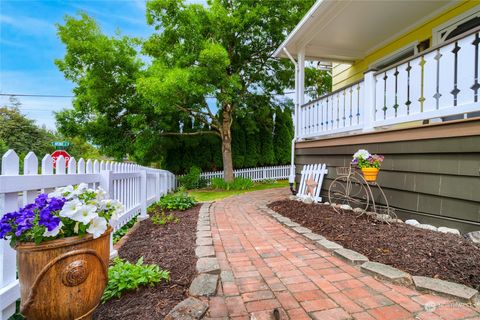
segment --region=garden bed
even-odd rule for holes
[[[153,287],[143,287],[133,292],[125,293],[120,299],[113,299],[99,306],[94,315],[94,319],[163,319],[175,305],[185,299],[191,282],[196,274],[195,240],[198,215],[200,204],[185,211],[172,211],[180,220],[176,223],[169,223],[165,225],[154,225],[150,219],[140,222],[139,226],[130,234],[128,239],[119,250],[120,257],[134,263],[143,255],[145,264],[158,264],[161,269],[170,271],[171,282],[162,282]],[[151,211],[150,215],[156,213]]]
[[[383,263],[397,268],[416,276],[425,276],[460,283],[476,289],[480,289],[480,247],[460,236],[422,229],[401,223],[387,224],[373,221],[365,216],[358,217],[350,211],[338,213],[330,206],[314,204],[306,204],[298,201],[285,200],[269,203],[269,208],[325,237],[329,240],[334,241],[349,249],[356,251],[366,256],[372,261]]]

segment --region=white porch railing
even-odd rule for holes
[[[13,150],[9,150],[2,158],[0,181],[0,217],[7,212],[11,212],[33,201],[39,192],[48,192],[56,187],[86,183],[91,187],[101,186],[108,194],[110,198],[118,200],[125,206],[125,211],[112,226],[114,230],[118,230],[136,216],[147,217],[146,209],[148,205],[160,199],[162,195],[174,189],[176,184],[175,176],[169,171],[148,168],[133,164],[120,163],[79,159],[78,163],[73,157],[69,160],[67,168],[63,157],[57,159],[55,174],[53,167],[53,158],[49,155],[45,155],[41,162],[41,171],[39,175],[38,157],[30,151],[24,159],[24,171],[22,176],[19,172],[19,158]],[[18,281],[16,277],[16,261],[15,252],[9,245],[7,241],[0,240],[0,320],[6,320],[15,313],[15,301],[20,298]]]
[[[253,181],[272,180],[277,180],[288,179],[289,175],[290,165],[281,165],[283,166],[262,167],[239,169],[234,170],[234,177],[240,177],[249,178]],[[224,178],[224,171],[216,171],[214,172],[205,172],[201,173],[201,176],[209,181],[213,178]]]
[[[302,106],[299,111],[299,123],[298,138],[309,138],[359,130],[368,131],[380,127],[427,119],[442,119],[447,120],[451,117],[480,111],[479,96],[479,60],[480,28],[476,28],[467,34],[452,39],[440,45],[429,49],[380,71],[368,71],[362,81],[341,89]]]

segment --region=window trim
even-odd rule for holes
[[[414,51],[414,55],[418,54],[418,50],[417,46],[419,43],[419,41],[415,41],[408,44],[381,58],[375,61],[369,65],[369,69],[378,69],[378,66],[380,66],[389,62],[396,59],[402,55],[407,51],[413,49]],[[380,68],[384,70],[385,67]]]
[[[434,46],[442,43],[445,41],[441,35],[442,32],[447,31],[446,36],[452,31],[456,29],[458,26],[474,17],[480,17],[480,4],[470,9],[439,25],[432,29],[432,45]]]

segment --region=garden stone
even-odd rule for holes
[[[303,234],[310,233],[313,232],[309,229],[304,227],[294,227],[293,230],[298,233]]]
[[[469,240],[475,243],[480,243],[480,231],[474,231],[466,234],[465,237]]]
[[[335,242],[330,241],[326,239],[325,239],[315,242],[318,244],[326,250],[328,251],[332,251],[337,250],[343,248],[341,245]]]
[[[343,210],[352,210],[352,207],[350,205],[344,204],[342,206],[341,204],[339,208]]]
[[[359,214],[364,212],[365,210],[361,208],[354,208],[353,211],[354,213],[358,213]]]
[[[464,285],[433,278],[418,276],[413,276],[412,278],[417,289],[431,291],[442,294],[462,299],[462,300],[471,301],[478,297],[478,291]]]
[[[324,205],[330,205],[330,203],[328,202],[324,202]]]
[[[215,258],[201,258],[197,260],[196,267],[197,272],[200,273],[219,274],[220,272],[220,267],[217,259]]]
[[[445,227],[440,227],[439,226],[438,231],[444,233],[449,233],[457,235],[460,235],[460,231],[457,229]]]
[[[218,275],[206,274],[199,274],[192,282],[189,289],[189,294],[192,296],[212,296],[216,294],[217,285],[219,277]]]
[[[211,229],[209,225],[201,225],[197,226],[197,231],[210,231]]]
[[[199,246],[206,246],[213,245],[213,241],[212,238],[197,238],[196,241],[196,245]]]
[[[420,224],[417,220],[413,219],[409,219],[405,221],[405,224],[409,225],[416,226]]]
[[[289,200],[296,200],[297,197],[294,195],[290,195],[289,198]]]
[[[407,273],[400,270],[384,264],[375,262],[368,261],[361,265],[361,269],[367,273],[372,274],[379,277],[396,283],[407,284],[411,283],[410,275]]]
[[[283,223],[285,224],[285,225],[291,228],[296,227],[300,227],[300,224],[293,222],[291,220]]]
[[[214,246],[197,246],[195,250],[196,255],[198,258],[211,257],[215,256]]]
[[[367,257],[355,251],[343,248],[342,249],[338,249],[332,252],[337,256],[341,258],[342,258],[351,264],[361,264],[368,261]]]
[[[196,236],[198,237],[196,238],[210,237],[212,236],[211,231],[197,231]]]
[[[234,277],[233,272],[229,271],[221,271],[221,275],[220,275],[222,283],[229,282],[234,282]]]
[[[202,319],[206,312],[208,308],[208,304],[198,299],[190,297],[181,302],[175,306],[165,318],[165,320],[193,320]]]
[[[324,237],[315,233],[304,233],[306,234],[302,234],[309,239],[314,241],[326,239]]]
[[[427,230],[435,231],[439,231],[438,230],[435,226],[427,224],[418,224],[420,225],[416,225],[416,227]]]
[[[313,199],[311,197],[307,197],[302,200],[303,202],[303,203],[307,204],[311,204],[313,203]]]
[[[291,222],[291,219],[281,216],[277,218],[278,221],[286,223],[287,222]]]

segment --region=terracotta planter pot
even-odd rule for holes
[[[362,168],[361,170],[363,174],[366,181],[370,182],[374,182],[376,181],[379,170],[378,168]]]
[[[32,243],[21,243],[16,246],[17,258],[21,295],[21,313],[28,319],[38,320],[83,319],[91,319],[93,312],[99,303],[107,282],[110,244],[109,239],[111,227],[101,237],[94,239],[90,234],[83,237],[70,237],[46,242],[39,245]]]

